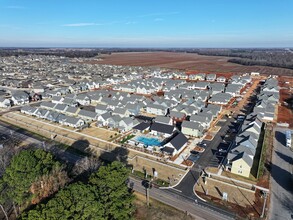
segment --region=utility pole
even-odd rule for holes
[[[149,189],[153,188],[152,187],[152,180],[151,180],[147,182],[146,182],[145,186],[146,190],[146,196],[147,202],[147,206],[149,206]]]
[[[9,220],[6,212],[1,204],[0,203],[0,208],[1,208],[5,216],[6,220]]]
[[[264,191],[264,202],[261,216],[259,217],[261,218],[265,217],[264,216],[265,209],[267,197],[267,192]]]
[[[149,187],[146,188],[147,200],[147,206],[149,206]]]

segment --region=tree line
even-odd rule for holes
[[[8,204],[12,204],[14,212],[14,216],[19,219],[33,220],[40,219],[131,219],[135,209],[133,205],[134,196],[127,186],[128,175],[130,171],[123,163],[116,161],[109,164],[100,166],[100,161],[96,158],[84,158],[72,167],[67,167],[56,160],[52,154],[41,149],[33,149],[29,148],[21,151],[14,155],[0,178],[0,205]]]
[[[289,49],[285,50],[286,49],[196,49],[188,52],[196,53],[200,55],[217,56],[234,57],[230,59],[229,58],[228,62],[236,63],[238,64],[250,66],[258,65],[265,66],[285,68],[289,69],[293,69],[293,51]]]

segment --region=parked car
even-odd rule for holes
[[[200,153],[194,150],[191,150],[190,153],[194,155],[198,155]]]

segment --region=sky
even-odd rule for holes
[[[167,47],[218,47],[222,48],[229,47],[293,47],[293,0],[0,0],[0,47],[158,47],[162,48]]]

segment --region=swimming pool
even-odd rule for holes
[[[161,142],[162,141],[158,141],[160,140],[156,138],[151,138],[140,136],[136,138],[136,141],[143,143],[144,145],[151,146],[160,146]]]

